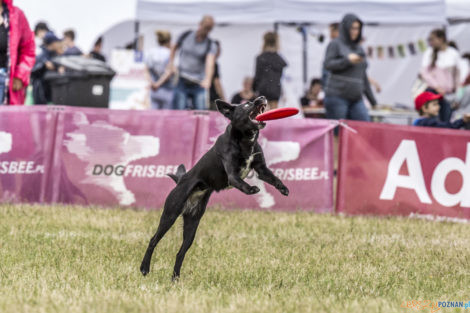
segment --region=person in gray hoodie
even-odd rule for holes
[[[361,45],[363,23],[355,14],[346,14],[341,22],[339,32],[339,37],[331,41],[327,48],[324,63],[324,67],[328,72],[325,89],[325,97],[324,102],[326,110],[326,117],[330,119],[345,119],[369,121],[370,119],[367,109],[362,99],[364,93],[373,107],[375,107],[377,103],[371,89],[366,72],[367,66],[366,55]]]

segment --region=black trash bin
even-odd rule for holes
[[[107,108],[109,104],[110,86],[110,82],[115,73],[107,64],[101,61],[80,56],[62,56],[53,59],[53,63],[57,66],[62,66],[66,69],[64,73],[54,72],[51,71],[45,74],[45,78],[51,86],[52,103],[60,105]]]

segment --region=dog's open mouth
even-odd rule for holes
[[[260,114],[264,113],[266,108],[266,103],[264,103],[260,105],[255,107],[250,114],[250,119],[254,122],[260,123],[257,120],[256,122],[256,117]]]

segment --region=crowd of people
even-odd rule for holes
[[[221,51],[220,42],[210,39],[209,35],[214,25],[214,19],[210,16],[204,16],[196,31],[189,30],[180,35],[175,44],[171,46],[171,39],[168,31],[156,31],[159,46],[146,53],[146,62],[149,81],[151,88],[151,108],[186,109],[190,108],[197,109],[215,108],[213,100],[225,98],[219,75],[217,59]],[[327,118],[339,119],[343,118],[369,120],[369,115],[362,99],[363,93],[374,107],[377,103],[371,88],[372,83],[378,91],[381,87],[366,75],[367,64],[365,52],[361,45],[362,41],[362,21],[356,16],[348,13],[341,23],[330,24],[330,42],[325,57],[321,79],[314,78],[304,97],[300,100],[302,107],[325,107]],[[243,82],[243,89],[232,96],[232,103],[242,103],[251,99],[258,95],[265,95],[270,109],[277,108],[282,92],[281,79],[284,69],[288,64],[279,53],[279,35],[274,32],[266,32],[263,37],[263,49],[256,59],[254,76],[246,76]],[[178,69],[173,65],[177,51],[180,57]],[[177,72],[177,82],[172,82]]]
[[[38,22],[34,28],[34,32],[36,47],[36,57],[34,65],[31,71],[31,77],[33,90],[32,95],[34,104],[41,105],[51,103],[52,99],[52,93],[50,84],[46,77],[47,72],[56,72],[63,73],[65,68],[53,60],[59,56],[84,56],[105,62],[106,60],[105,56],[101,53],[102,41],[101,37],[96,41],[90,53],[84,54],[80,48],[76,46],[75,41],[76,35],[74,29],[68,29],[63,32],[63,37],[59,38],[48,26],[46,22]]]
[[[145,62],[150,90],[150,101],[152,109],[215,109],[214,100],[226,99],[217,62],[222,50],[221,43],[209,36],[215,25],[214,17],[207,15],[202,18],[197,29],[184,31],[173,44],[170,32],[166,30],[155,31],[158,46],[145,53]],[[0,0],[0,104],[24,104],[27,85],[32,84],[34,104],[46,104],[51,102],[51,91],[45,76],[48,71],[64,72],[64,68],[53,62],[56,56],[85,56],[105,62],[107,58],[101,53],[102,37],[97,40],[92,50],[86,55],[75,43],[75,32],[71,29],[64,31],[60,39],[45,22],[37,23],[32,32],[22,11],[13,5],[11,0]],[[372,87],[379,93],[380,85],[367,75],[367,56],[362,46],[363,21],[355,14],[346,14],[340,23],[330,24],[330,40],[324,57],[321,77],[312,79],[309,88],[299,101],[303,108],[315,108],[324,107],[327,118],[369,121],[369,114],[363,98],[366,97],[373,109],[377,104]],[[470,112],[470,74],[462,69],[463,60],[470,61],[470,54],[464,54],[462,58],[455,43],[449,42],[444,29],[434,29],[428,37],[429,48],[424,53],[418,79],[420,88],[415,92],[415,106],[421,116],[414,125],[448,127],[465,126]],[[240,104],[253,99],[258,95],[265,95],[270,109],[277,108],[282,92],[281,77],[288,64],[279,52],[279,35],[275,32],[266,32],[263,37],[263,49],[257,57],[254,74],[244,78],[242,89],[231,97],[231,102]],[[453,116],[462,118],[459,123],[452,122]],[[178,55],[179,62],[176,67],[175,60]],[[438,106],[438,115],[434,112]]]
[[[183,109],[214,109],[214,99],[225,99],[220,77],[217,59],[221,52],[220,42],[211,39],[209,35],[214,26],[214,19],[210,16],[204,16],[197,30],[189,30],[180,35],[175,44],[171,44],[170,32],[160,30],[156,32],[159,47],[147,53],[146,62],[151,89],[151,98],[152,108]],[[367,74],[368,63],[366,54],[362,46],[363,40],[362,34],[363,24],[359,17],[353,14],[346,14],[340,23],[330,24],[330,40],[324,58],[321,77],[312,79],[309,87],[300,101],[302,108],[325,108],[326,118],[370,121],[368,109],[363,99],[367,99],[373,109],[378,105],[373,91],[380,92],[380,85]],[[425,88],[415,95],[425,91],[440,96],[435,100],[439,102],[439,118],[443,123],[438,125],[449,125],[454,111],[456,116],[462,117],[466,112],[470,112],[470,76],[463,76],[461,69],[462,59],[455,47],[455,43],[448,43],[444,30],[438,29],[432,31],[429,37],[429,49],[424,53],[419,78]],[[287,63],[279,53],[279,36],[274,32],[267,32],[263,37],[263,49],[257,57],[254,75],[245,77],[242,90],[231,97],[232,103],[244,103],[259,95],[267,96],[270,110],[276,108],[282,92],[281,78]],[[177,52],[180,57],[178,68],[175,68],[174,62]],[[417,111],[425,115],[421,105]],[[426,124],[421,120],[416,125]]]
[[[61,71],[65,70],[55,64],[53,58],[60,55],[69,56],[85,55],[75,44],[75,32],[71,29],[65,31],[62,38],[58,38],[49,28],[45,22],[37,23],[33,32],[26,17],[21,9],[13,5],[12,0],[0,0],[0,104],[7,105],[22,105],[25,101],[27,87],[31,84],[33,88],[33,98],[35,104],[48,104],[51,100],[51,91],[44,76],[47,71]],[[104,61],[105,57],[100,53],[102,40],[98,39],[92,51],[87,56]]]
[[[196,30],[188,30],[181,34],[172,46],[170,32],[163,30],[156,31],[158,46],[145,53],[145,62],[149,79],[151,107],[155,109],[196,109],[200,110],[215,109],[214,103],[216,99],[226,99],[221,82],[217,60],[221,53],[221,45],[219,41],[214,40],[208,37],[215,24],[212,16],[204,16]],[[263,52],[256,58],[256,69],[253,77],[245,77],[242,90],[231,97],[233,103],[241,103],[251,100],[257,95],[263,95],[268,99],[268,103],[271,108],[276,108],[281,95],[281,78],[283,70],[287,63],[279,54],[279,39],[277,33],[269,32],[264,35]],[[177,52],[179,56],[179,63],[177,69],[174,62]]]

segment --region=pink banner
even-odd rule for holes
[[[129,111],[98,109],[77,109],[67,108],[59,117],[57,130],[53,172],[53,192],[52,200],[55,202],[81,204],[96,204],[110,206],[132,206],[150,208],[161,208],[168,193],[174,187],[174,183],[166,174],[175,172],[178,165],[191,163],[194,152],[198,118],[184,111]]]
[[[341,133],[337,204],[337,211],[353,214],[406,215],[413,213],[462,218],[470,218],[470,148],[470,131],[454,130],[347,121],[348,126],[354,130],[342,128]]]
[[[48,173],[50,168],[57,114],[56,110],[43,107],[28,108],[16,107],[0,107],[0,202],[49,202],[48,194],[49,190],[49,178]]]
[[[260,193],[250,196],[244,194],[238,190],[234,189],[221,192],[212,196],[210,205],[219,204],[226,208],[242,208],[265,209],[289,211],[302,210],[311,210],[317,212],[333,212],[333,169],[332,134],[331,130],[336,124],[326,120],[302,119],[282,119],[284,120],[268,121],[266,127],[260,131],[258,142],[263,149],[267,165],[284,183],[291,191],[288,197],[283,196],[272,186],[258,179],[253,170],[245,180],[248,184],[259,186]],[[214,144],[218,136],[223,133],[228,122],[222,115],[213,111],[209,119],[208,130],[200,131],[206,138],[204,149],[197,151],[196,160]]]
[[[176,184],[165,174],[176,171],[178,164],[184,164],[188,170],[213,144],[218,136],[224,131],[228,121],[217,112],[167,111],[128,111],[63,107],[26,107],[22,108],[1,108],[0,113],[0,201],[63,203],[86,205],[92,204],[108,206],[131,206],[158,209],[162,207],[169,192]],[[280,177],[290,190],[290,197],[285,197],[272,187],[256,179],[253,174],[247,179],[250,184],[259,186],[261,193],[249,197],[238,190],[225,191],[213,196],[212,204],[220,204],[228,208],[243,208],[282,210],[311,210],[319,212],[329,212],[333,211],[332,178],[332,137],[331,130],[335,124],[325,120],[286,119],[272,122],[262,131],[259,141],[264,150],[268,166]]]

